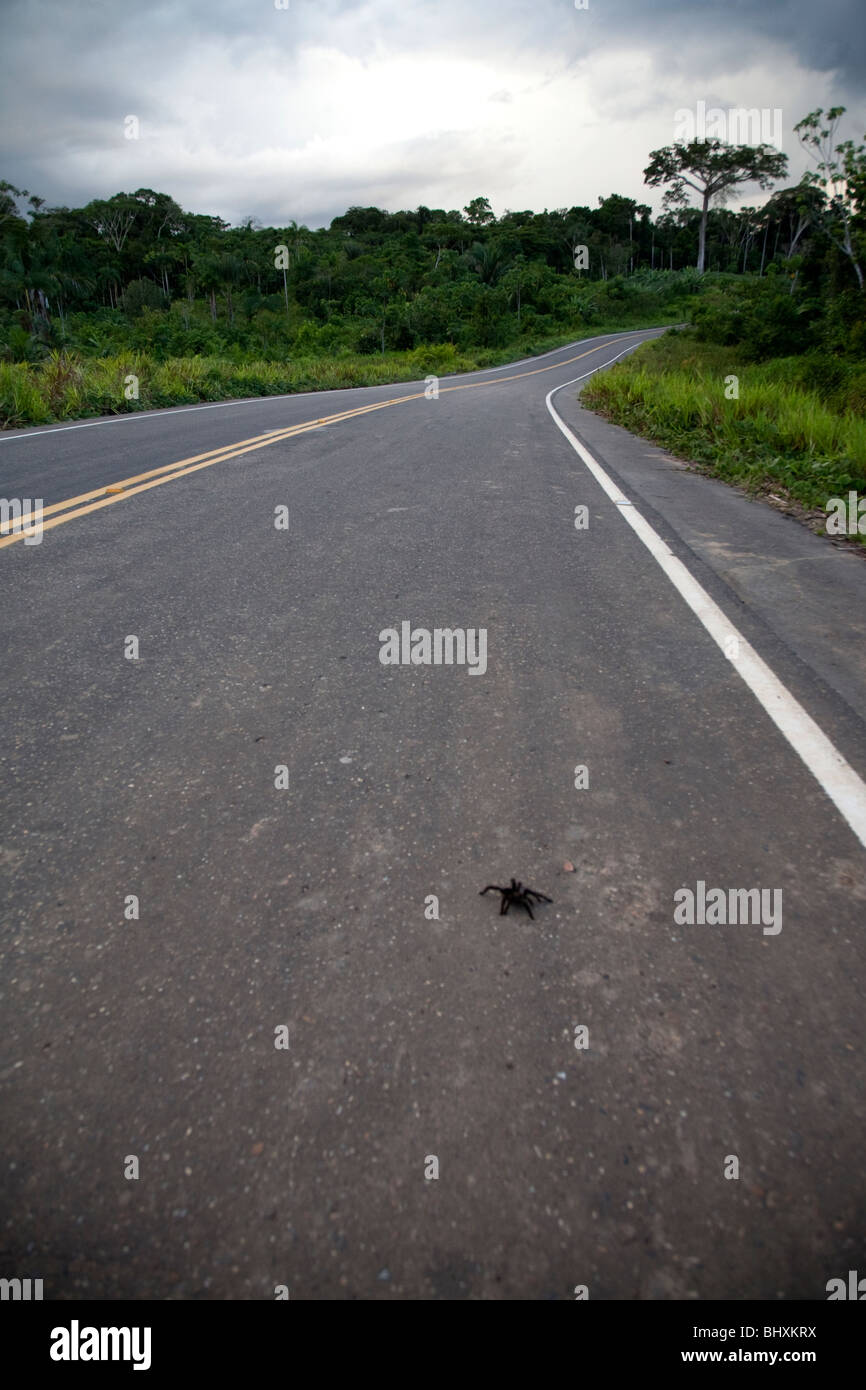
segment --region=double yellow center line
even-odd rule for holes
[[[267,432],[236,443],[176,461],[48,506],[37,512],[24,513],[17,519],[15,533],[0,537],[0,549],[25,538],[26,530],[41,522],[43,532],[146,491],[213,465],[326,426],[410,401],[424,398],[425,392],[418,392],[340,412],[296,425]],[[601,350],[610,344],[601,344],[574,357],[540,368],[505,377],[441,388],[439,394],[502,384],[563,367]]]

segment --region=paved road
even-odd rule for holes
[[[426,400],[423,383],[166,412],[0,437],[0,490],[58,507],[40,545],[3,546],[2,945],[2,1276],[43,1276],[46,1298],[272,1299],[279,1284],[295,1299],[573,1298],[578,1284],[594,1299],[824,1298],[826,1280],[866,1266],[862,1172],[866,851],[860,839],[555,423],[544,398],[651,334],[598,339],[507,369],[446,381]],[[866,565],[580,409],[577,383],[558,391],[551,404],[857,775],[866,776]],[[698,885],[782,892],[781,928],[675,922],[675,892]],[[380,633],[400,626],[486,630],[486,665],[383,665]],[[514,876],[554,898],[530,917],[478,889]],[[136,493],[102,490],[188,459],[190,471]]]

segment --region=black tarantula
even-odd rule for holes
[[[523,886],[521,882],[512,878],[510,882],[510,887],[501,887],[490,884],[480,891],[479,895],[483,895],[492,890],[499,892],[502,896],[500,915],[506,915],[511,905],[521,906],[526,909],[531,919],[534,920],[531,904],[531,899],[551,903],[552,899],[541,893]]]

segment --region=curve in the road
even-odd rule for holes
[[[425,392],[415,392],[380,402],[376,402],[242,440],[150,470],[39,509],[38,516],[30,511],[22,515],[14,532],[0,538],[0,549],[24,539],[36,519],[41,519],[43,531],[53,528],[197,471],[301,434],[405,402],[425,398]],[[487,381],[474,381],[440,388],[439,394],[505,384],[563,367],[610,346],[607,341],[576,355],[546,366]],[[636,346],[641,339],[637,339],[626,351]]]

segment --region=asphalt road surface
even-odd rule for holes
[[[45,499],[42,543],[0,538],[2,669],[2,1153],[0,1275],[43,1277],[45,1299],[272,1299],[281,1285],[292,1299],[572,1299],[584,1287],[591,1299],[824,1299],[826,1281],[866,1267],[863,1172],[866,697],[866,564],[855,556],[582,410],[578,381],[652,334],[600,338],[501,370],[425,383],[188,408],[2,435],[2,495]],[[465,630],[472,664],[382,664],[383,632]],[[682,923],[682,889],[740,904],[741,920]],[[479,890],[514,877],[554,899],[528,913]],[[717,614],[703,622],[682,591],[685,573]],[[556,422],[554,410],[603,471],[607,488]]]

